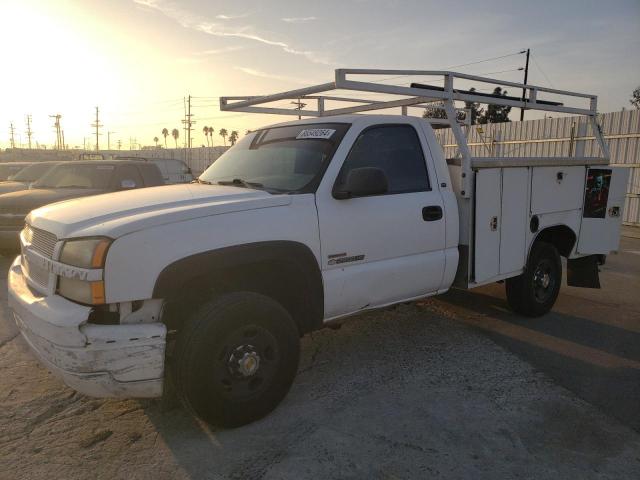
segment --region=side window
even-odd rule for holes
[[[116,170],[113,181],[115,189],[119,189],[123,188],[122,182],[125,180],[129,181],[133,181],[135,183],[135,187],[128,186],[124,188],[139,188],[144,186],[143,180],[141,175],[138,169],[135,165],[120,165]]]
[[[387,177],[389,188],[388,194],[393,194],[426,191],[431,189],[428,177],[425,160],[417,133],[411,125],[381,125],[366,129],[357,138],[342,167],[336,183],[338,189],[343,186],[346,181],[348,173],[353,169],[365,167],[374,167],[383,170]]]

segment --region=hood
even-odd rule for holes
[[[11,213],[25,213],[48,204],[65,200],[101,193],[104,191],[92,189],[63,188],[61,189],[34,189],[17,191],[0,195],[0,208],[4,211],[11,211]]]
[[[13,181],[4,181],[0,183],[0,194],[3,194],[28,189],[29,187],[28,183]]]
[[[93,196],[79,200],[71,200],[46,206],[32,211],[26,221],[35,227],[54,233],[59,238],[65,238],[85,236],[104,236],[115,238],[131,232],[159,225],[213,215],[274,206],[288,205],[291,201],[290,195],[273,195],[263,191],[230,186],[195,184],[179,184],[139,189]]]

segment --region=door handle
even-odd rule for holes
[[[438,206],[427,206],[422,209],[422,216],[424,221],[436,221],[442,219],[443,215],[442,207]]]

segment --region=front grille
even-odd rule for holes
[[[23,264],[24,272],[27,276],[29,278],[42,289],[45,290],[47,289],[49,282],[49,272],[45,270],[38,266],[31,265],[25,256],[23,259]]]
[[[30,245],[30,250],[34,251],[50,259],[53,257],[55,247],[58,240],[55,235],[45,231],[26,224],[24,231],[25,242]],[[30,264],[26,255],[23,255],[22,260],[26,276],[31,280],[35,287],[44,292],[48,289],[50,276],[48,271],[40,266]]]
[[[54,234],[26,225],[25,230],[25,238],[27,242],[31,244],[31,249],[41,254],[50,259],[53,257],[55,246],[58,240]]]

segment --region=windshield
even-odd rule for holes
[[[9,177],[16,174],[17,173],[25,167],[25,165],[0,165],[0,181],[6,180]]]
[[[336,149],[350,125],[346,124],[330,124],[325,123],[297,125],[271,128],[249,133],[237,144],[215,161],[199,178],[201,183],[228,184],[250,188],[264,189],[273,193],[288,193],[312,191],[317,185]]]
[[[34,164],[26,167],[16,174],[11,177],[11,180],[18,182],[32,182],[38,179],[45,173],[52,168],[52,164]]]
[[[106,189],[109,184],[112,174],[115,168],[113,165],[99,165],[77,164],[70,163],[63,165],[57,165],[34,184],[34,188],[76,188],[99,189]]]

